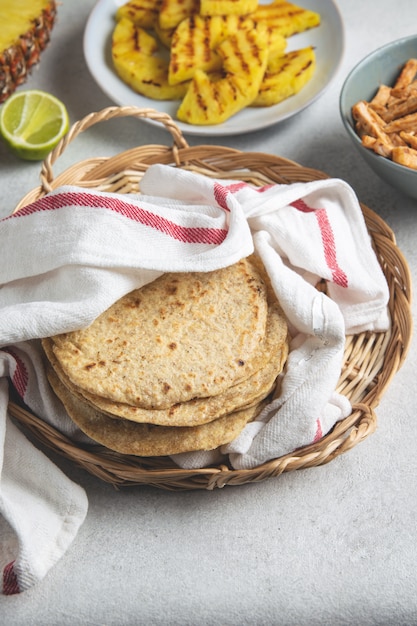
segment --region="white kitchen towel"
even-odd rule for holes
[[[26,440],[7,415],[8,390],[4,379],[9,378],[26,403],[35,413],[73,439],[88,440],[68,418],[46,382],[40,358],[39,338],[86,326],[114,301],[168,271],[208,271],[229,265],[257,250],[263,261],[282,305],[291,323],[292,340],[286,375],[282,377],[281,393],[235,441],[214,454],[228,455],[233,467],[249,468],[318,439],[351,410],[349,402],[334,392],[342,364],[345,333],[389,328],[387,283],[374,254],[358,201],[348,185],[337,179],[290,185],[273,185],[256,188],[242,182],[215,180],[168,166],[152,165],[141,182],[141,194],[126,196],[64,186],[0,222],[2,257],[0,267],[0,349],[2,385],[0,391],[0,511],[15,535],[15,542],[2,542],[7,563],[3,563],[3,593],[20,592],[41,579],[71,543],[88,510],[84,491],[70,481]],[[176,455],[177,464],[187,467],[203,466],[213,460],[213,454]],[[330,298],[313,288],[319,277],[327,280]],[[37,501],[28,520],[24,502]],[[44,470],[52,477],[47,483],[43,477]]]
[[[66,551],[84,520],[88,509],[88,501],[84,490],[64,475],[55,464],[32,444],[7,416],[8,392],[7,379],[11,380],[14,388],[24,402],[29,401],[32,409],[35,413],[60,424],[60,430],[72,439],[83,441],[87,439],[75,426],[66,414],[57,398],[52,395],[43,370],[40,347],[37,340],[0,349],[0,512],[9,526],[0,527],[0,569],[3,573],[2,584],[3,593],[9,595],[25,591],[41,580]]]
[[[242,208],[250,229],[256,251],[262,259],[277,295],[291,325],[293,339],[279,398],[267,406],[255,422],[248,424],[240,436],[231,444],[222,448],[221,452],[228,455],[233,466],[238,469],[248,469],[314,441],[330,430],[336,421],[349,414],[350,406],[345,397],[333,394],[341,369],[345,335],[366,330],[385,330],[389,323],[387,309],[388,291],[387,284],[373,250],[362,212],[352,188],[341,180],[333,179],[288,185],[271,185],[258,188],[236,181],[212,181],[204,177],[197,186],[193,175],[186,171],[176,172],[170,171],[164,179],[162,191],[168,197],[174,193],[191,203],[212,202],[232,211],[237,206]],[[184,468],[195,468],[219,460],[217,452],[176,454],[175,461]],[[159,188],[163,166],[154,166],[142,184],[142,190],[152,194]],[[327,281],[330,298],[313,287],[321,277]]]

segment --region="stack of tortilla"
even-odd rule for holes
[[[226,268],[204,273],[166,273],[154,281],[120,299],[86,328],[41,340],[47,359],[48,379],[64,405],[68,414],[84,433],[96,442],[120,453],[142,456],[162,456],[200,450],[212,450],[233,440],[250,420],[257,416],[275,391],[277,378],[283,369],[288,353],[288,331],[285,318],[268,282],[265,272],[258,259],[252,256]]]

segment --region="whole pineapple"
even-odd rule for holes
[[[11,0],[0,0],[0,103],[4,101],[15,91],[16,87],[25,81],[31,68],[38,62],[41,53],[49,43],[51,31],[56,18],[57,8],[55,0]]]

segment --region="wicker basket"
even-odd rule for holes
[[[407,263],[396,245],[394,234],[382,219],[365,206],[361,208],[378,258],[390,288],[390,312],[393,325],[387,333],[366,332],[346,338],[344,364],[337,390],[349,398],[353,406],[351,415],[337,424],[332,431],[318,442],[249,470],[236,470],[224,465],[195,470],[179,469],[168,457],[146,458],[122,455],[100,446],[81,446],[72,442],[43,421],[14,402],[10,402],[10,414],[43,444],[74,462],[99,478],[116,486],[145,484],[167,489],[211,489],[227,485],[239,485],[275,477],[281,473],[325,464],[354,447],[375,430],[377,421],[374,411],[393,376],[403,363],[409,347],[412,333],[411,298],[411,281]],[[134,107],[110,107],[100,112],[91,114],[75,124],[42,165],[40,186],[25,196],[16,209],[30,203],[61,185],[70,184],[119,193],[137,192],[139,181],[150,164],[162,163],[198,172],[211,177],[237,178],[255,184],[304,182],[327,178],[326,174],[316,170],[304,168],[289,160],[263,153],[246,153],[225,147],[204,145],[190,148],[174,122],[169,116],[150,109],[138,109]],[[161,124],[172,134],[173,147],[158,145],[141,146],[110,157],[96,158],[77,163],[54,178],[52,166],[68,145],[80,133],[99,122],[126,116],[145,118]]]

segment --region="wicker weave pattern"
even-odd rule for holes
[[[30,412],[11,401],[9,408],[10,413],[43,444],[66,457],[96,476],[116,486],[147,484],[166,489],[210,489],[259,481],[290,471],[321,465],[348,451],[374,432],[377,424],[375,409],[393,377],[404,361],[410,344],[412,332],[411,299],[411,280],[407,263],[396,244],[394,235],[385,222],[367,207],[362,205],[365,220],[378,258],[390,288],[390,308],[392,327],[386,334],[366,332],[346,338],[344,365],[337,389],[350,399],[354,409],[351,415],[336,425],[332,432],[318,442],[249,470],[234,470],[224,465],[196,470],[178,469],[169,458],[141,458],[121,455],[99,446],[82,447],[72,442]],[[178,128],[168,115],[149,109],[138,109],[134,107],[110,107],[100,112],[91,114],[74,125],[66,136],[44,162],[41,171],[41,185],[25,196],[16,208],[26,205],[59,186],[70,184],[106,191],[122,193],[137,192],[141,177],[151,164],[162,163],[201,173],[210,177],[239,179],[258,185],[273,183],[287,184],[328,178],[323,172],[302,167],[296,163],[279,157],[262,153],[245,153],[221,146],[207,146],[189,147]],[[112,157],[94,158],[74,165],[55,177],[51,168],[70,142],[93,125],[114,118],[126,116],[144,118],[163,124],[173,137],[172,147],[158,145],[140,146]]]

